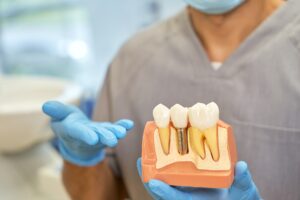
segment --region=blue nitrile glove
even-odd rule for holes
[[[171,186],[161,181],[153,179],[143,185],[152,197],[156,200],[218,200],[259,200],[261,199],[258,191],[252,179],[246,163],[241,161],[236,164],[235,171],[235,177],[234,181],[232,185],[229,189],[212,189],[204,188],[182,187],[177,187]],[[141,159],[139,158],[137,162],[137,166],[140,177],[141,175]]]
[[[105,155],[104,150],[105,146],[112,147],[117,145],[119,139],[124,138],[129,130],[133,128],[133,122],[129,120],[124,119],[114,123],[103,122],[101,123],[90,121],[77,107],[63,104],[55,101],[49,101],[44,104],[42,108],[45,114],[46,114],[52,118],[51,127],[54,132],[59,139],[59,149],[63,158],[73,163],[82,166],[90,166],[95,165],[104,159]]]

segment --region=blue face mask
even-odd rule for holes
[[[200,11],[207,14],[223,14],[232,10],[242,4],[245,0],[185,0],[186,3]]]

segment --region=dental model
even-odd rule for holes
[[[180,186],[206,187],[209,188],[228,188],[232,184],[234,173],[234,168],[237,158],[236,148],[232,128],[227,124],[219,120],[219,109],[216,103],[212,102],[206,105],[202,103],[197,103],[193,106],[189,108],[176,104],[170,109],[161,104],[157,105],[153,110],[153,114],[154,122],[147,122],[143,136],[142,153],[143,182],[147,182],[151,179],[159,179],[171,185]]]

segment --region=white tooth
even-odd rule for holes
[[[207,114],[206,109],[207,109],[205,104],[201,103],[198,103],[196,104],[190,108],[189,109],[189,121],[193,127],[195,127],[201,130],[205,129],[207,125],[206,124],[206,120]]]
[[[165,106],[161,104],[158,104],[153,110],[153,114],[154,120],[158,128],[160,139],[163,150],[165,154],[167,154],[169,153],[170,141],[170,132],[169,128],[170,118],[170,110]]]
[[[216,103],[212,102],[206,105],[201,103],[199,103],[195,104],[194,106],[189,109],[189,120],[191,124],[193,127],[197,127],[198,129],[202,130],[215,126],[219,119],[219,109]]]
[[[170,110],[171,119],[173,124],[176,128],[186,128],[188,124],[188,109],[178,104],[175,104]]]
[[[219,158],[218,142],[217,133],[217,127],[216,125],[219,119],[219,109],[216,103],[212,102],[207,105],[200,103],[195,104],[194,106],[189,109],[189,120],[192,127],[189,130],[191,138],[191,144],[193,149],[201,158],[205,158],[205,150],[203,141],[204,139],[209,147],[211,153],[214,160],[218,160]]]
[[[157,127],[161,128],[165,128],[169,126],[170,118],[170,112],[169,108],[168,108],[162,104],[158,104],[153,110],[153,114],[154,120],[157,126]]]
[[[205,128],[209,128],[215,126],[219,119],[219,110],[218,105],[214,102],[210,102],[212,103],[207,104],[207,127]]]

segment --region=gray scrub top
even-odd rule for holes
[[[214,71],[201,43],[197,38],[189,20],[188,13],[184,11],[175,16],[136,35],[123,46],[109,68],[106,79],[95,110],[95,119],[100,121],[105,120],[113,121],[122,118],[128,118],[135,121],[135,128],[125,139],[121,141],[116,149],[117,162],[131,198],[135,200],[150,199],[140,180],[136,168],[136,161],[141,154],[141,145],[143,130],[146,121],[152,120],[152,110],[157,104],[162,103],[169,107],[176,103],[186,106],[191,106],[197,102],[207,103],[214,101],[220,106],[220,118],[233,126],[237,142],[239,160],[245,160],[249,165],[250,170],[263,198],[267,200],[300,200],[300,194],[300,0],[290,0],[259,26],[223,64],[219,70]]]

